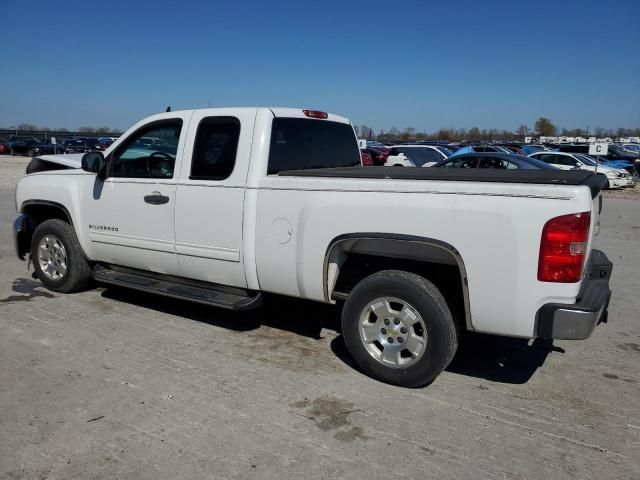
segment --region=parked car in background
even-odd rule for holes
[[[556,168],[536,159],[521,155],[489,152],[487,153],[470,153],[454,156],[434,166],[440,168],[470,168],[501,169],[513,170],[520,169],[546,169],[557,170]]]
[[[67,154],[76,153],[84,153],[90,151],[90,149],[85,143],[84,139],[80,138],[64,138],[60,144],[61,147],[64,153],[69,153]]]
[[[378,166],[384,166],[388,156],[388,150],[384,148],[378,147],[371,147],[367,146],[367,148],[361,150],[366,152],[370,155],[372,159],[373,165]]]
[[[49,143],[42,143],[39,139],[28,137],[15,137],[15,140],[9,143],[9,151],[11,155],[24,155],[33,157],[34,156],[44,154],[53,154],[58,153],[58,149],[53,145]]]
[[[526,144],[521,147],[518,153],[521,154],[525,155],[529,155],[536,152],[543,151],[550,151],[548,150],[550,149],[543,145]]]
[[[105,150],[114,143],[117,139],[117,137],[100,137],[99,136],[97,145],[95,147],[96,150],[103,151]]]
[[[98,150],[97,146],[99,145],[99,139],[94,137],[90,137],[88,138],[84,138],[82,139],[86,147],[87,147],[91,150]]]
[[[22,155],[33,156],[33,151],[40,145],[40,141],[38,139],[29,137],[17,137],[9,143],[10,149],[10,154],[14,156],[17,155]]]
[[[559,152],[539,152],[530,155],[530,158],[534,158],[557,168],[564,170],[583,169],[591,171],[596,171],[596,160],[589,156],[581,153]],[[597,165],[597,171],[607,176],[607,183],[605,188],[620,188],[633,186],[634,182],[631,175],[623,169],[617,169],[604,165]]]
[[[509,152],[519,154],[521,149],[523,145],[518,143],[500,143],[502,144],[497,144],[494,146],[498,146],[505,149],[509,150]]]
[[[437,147],[432,145],[403,145],[392,147],[384,165],[389,166],[420,167],[434,165],[449,157]]]
[[[374,166],[374,163],[371,155],[366,149],[362,149],[360,150],[362,166],[365,167]]]
[[[622,144],[621,146],[624,150],[633,154],[640,154],[640,144],[637,144],[634,143],[630,144]]]
[[[0,138],[0,154],[8,154],[10,150],[10,146],[8,140],[4,138]]]
[[[633,175],[638,175],[640,172],[640,154],[634,154],[630,152],[627,152],[619,146],[610,144],[608,147],[608,151],[607,155],[598,157],[600,161],[604,160],[606,166],[616,168],[623,168]],[[559,145],[556,149],[562,152],[581,153],[589,155],[589,144],[578,144],[576,145]]]
[[[479,144],[475,145],[466,145],[455,151],[453,155],[458,155],[470,153],[482,153],[486,152],[505,153],[509,154],[513,152],[507,148],[495,145],[490,145]]]

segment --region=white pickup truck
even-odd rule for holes
[[[78,156],[45,156],[33,159],[16,190],[18,217],[14,224],[17,255],[33,261],[36,276],[51,290],[68,293],[83,289],[93,280],[239,311],[259,306],[264,292],[329,303],[342,302],[342,333],[352,358],[368,374],[387,383],[413,387],[430,383],[451,362],[463,330],[526,338],[584,339],[607,317],[611,264],[603,253],[591,248],[603,202],[599,194],[605,179],[586,171],[415,169],[396,167],[361,167],[356,137],[348,119],[318,111],[280,108],[224,108],[170,112],[152,116],[134,125],[107,150]]]

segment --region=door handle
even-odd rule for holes
[[[150,195],[145,195],[144,197],[144,201],[149,204],[156,205],[164,204],[169,202],[169,197],[167,196],[162,195],[161,193],[157,191],[153,191]]]

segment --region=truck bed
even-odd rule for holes
[[[380,167],[358,167],[326,168],[282,171],[277,174],[281,176],[323,177],[340,178],[389,179],[454,181],[510,183],[541,184],[573,186],[584,185],[591,189],[593,199],[606,186],[606,176],[583,170],[568,171],[562,170],[527,170],[477,169],[386,167]]]

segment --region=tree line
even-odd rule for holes
[[[608,129],[597,127],[592,130],[578,128],[570,129],[557,127],[549,118],[540,117],[535,123],[532,130],[527,124],[521,124],[514,130],[482,129],[475,127],[469,129],[461,128],[442,128],[434,132],[417,131],[414,127],[407,127],[402,130],[394,127],[386,131],[382,129],[377,132],[365,124],[353,126],[359,138],[387,142],[398,141],[421,140],[472,141],[523,141],[525,137],[554,136],[582,137],[595,136],[599,138],[608,137],[613,138],[635,136],[640,136],[640,128],[628,128]],[[71,132],[67,129],[43,127],[28,123],[22,123],[16,126],[11,126],[6,129],[27,132]],[[112,133],[120,133],[120,131],[106,126],[100,127],[82,126],[75,132],[96,135],[106,135]]]
[[[7,127],[6,130],[14,130],[20,132],[71,132],[73,131],[63,127],[61,128],[52,128],[39,126],[29,123],[21,123],[20,125]],[[83,126],[78,128],[75,132],[82,133],[100,135],[105,135],[111,133],[120,133],[120,131],[106,126],[100,127]]]
[[[442,128],[434,132],[417,131],[414,127],[407,127],[402,130],[394,127],[386,131],[381,129],[377,132],[372,128],[364,124],[354,127],[359,138],[386,142],[420,140],[472,141],[523,141],[525,137],[555,136],[584,137],[595,136],[599,138],[610,137],[610,138],[640,136],[640,128],[628,128],[608,129],[597,127],[592,130],[577,128],[573,129],[559,128],[548,118],[540,117],[535,123],[532,129],[527,124],[520,124],[515,130],[483,129],[476,127],[468,129],[462,128]]]

